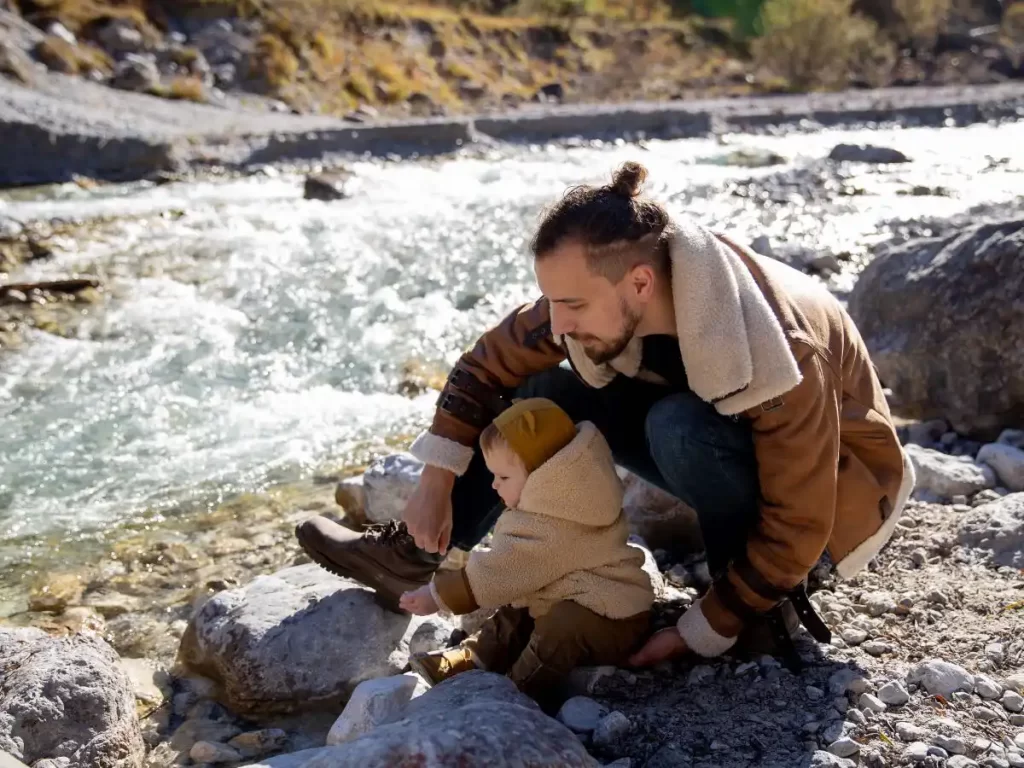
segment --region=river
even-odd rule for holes
[[[0,355],[0,567],[19,565],[137,520],[165,520],[211,507],[237,493],[310,476],[322,467],[355,464],[384,449],[384,440],[401,443],[427,423],[434,395],[407,398],[395,392],[403,363],[414,359],[445,368],[491,322],[535,293],[528,253],[528,239],[542,208],[570,184],[605,180],[618,162],[637,158],[651,170],[648,192],[671,207],[749,241],[760,234],[842,255],[848,264],[830,283],[836,291],[847,290],[871,245],[891,237],[891,222],[950,216],[984,203],[1005,204],[1024,194],[1024,122],[962,128],[846,130],[688,140],[505,148],[430,161],[354,163],[359,185],[352,199],[333,203],[302,200],[302,176],[272,171],[252,177],[165,185],[74,186],[0,193],[0,212],[20,218],[105,219],[93,236],[59,244],[57,257],[24,270],[26,280],[83,270],[101,276],[109,294],[72,340],[35,332],[24,349]],[[766,196],[746,193],[739,181],[765,179],[816,167],[838,142],[868,142],[903,150],[914,162],[889,166],[849,166],[818,195],[791,184]],[[785,164],[755,169],[726,164],[722,159],[740,148],[779,153]]]

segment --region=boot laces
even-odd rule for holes
[[[404,523],[400,523],[394,520],[390,520],[382,524],[375,524],[368,526],[365,532],[366,537],[384,546],[399,546],[408,543],[411,539]]]

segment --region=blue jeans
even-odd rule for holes
[[[546,397],[557,403],[576,421],[592,421],[607,439],[617,463],[690,505],[697,513],[712,575],[721,573],[732,558],[742,553],[751,527],[758,521],[759,484],[750,423],[726,417],[691,392],[679,392],[660,385],[619,376],[603,389],[590,388],[566,368],[555,368],[529,378],[513,395],[517,397]],[[453,491],[453,546],[468,550],[477,544],[493,526],[504,507],[490,485],[492,479],[478,450],[466,473],[456,481]]]

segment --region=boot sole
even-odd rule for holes
[[[303,551],[320,567],[331,574],[363,583],[354,569],[346,568],[323,555],[318,549],[304,540],[301,534],[297,532],[296,537]],[[402,615],[411,615],[406,611],[401,609],[397,599],[382,593],[379,589],[371,587],[374,592],[375,601],[382,607],[394,613]],[[418,588],[424,584],[409,582],[407,592]]]

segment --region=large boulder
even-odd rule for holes
[[[242,588],[222,592],[209,599],[192,617],[182,641],[181,660],[220,684],[226,705],[240,713],[285,712],[341,703],[361,681],[400,673],[407,663],[410,651],[432,650],[456,627],[440,616],[420,617],[391,613],[378,605],[372,592],[353,581],[334,576],[313,565],[302,565],[260,577]]]
[[[982,490],[996,487],[996,476],[992,468],[985,464],[980,464],[968,456],[952,456],[938,451],[910,444],[905,446],[904,450],[914,467],[916,479],[915,494],[947,502],[957,495],[970,496]]]
[[[985,439],[994,437],[1002,426],[1024,422],[1024,268],[1024,218],[971,226],[945,237],[913,240],[880,256],[866,268],[850,296],[849,309],[866,342],[884,384],[893,391],[893,411],[917,419],[948,418],[956,432]]]
[[[104,641],[93,634],[52,637],[37,629],[0,628],[0,749],[29,764],[48,759],[67,768],[136,768],[142,765],[145,751],[131,682],[119,666],[117,653]]]
[[[964,546],[981,552],[993,565],[1024,569],[1024,493],[1015,493],[979,506],[964,515],[959,524],[959,542]]]
[[[679,500],[635,474],[625,470],[620,470],[624,487],[623,508],[628,520],[631,532],[643,539],[651,549],[663,549],[678,557],[704,549],[699,524],[695,511]]]
[[[506,677],[475,670],[455,676],[412,701],[395,720],[378,726],[365,735],[339,746],[308,750],[255,763],[251,768],[341,768],[351,766],[363,768],[389,768],[406,765],[422,768],[460,768],[464,766],[487,766],[491,768],[595,768],[599,766],[569,729],[546,715]]]

